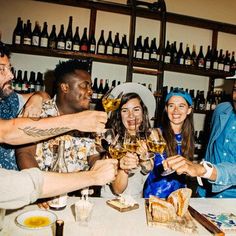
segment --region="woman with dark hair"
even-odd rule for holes
[[[101,196],[105,197],[110,195],[112,190],[113,194],[118,194],[125,193],[137,197],[142,197],[143,185],[146,179],[147,169],[152,170],[153,164],[149,162],[143,163],[142,167],[140,166],[139,161],[139,155],[146,155],[147,150],[141,146],[134,152],[127,151],[124,155],[119,162],[119,168],[117,176],[115,181],[111,185],[109,190],[107,185],[102,189]],[[125,135],[128,133],[130,135],[137,136],[137,133],[146,131],[150,128],[150,124],[148,115],[148,111],[146,106],[139,95],[135,93],[128,93],[123,95],[120,105],[118,109],[112,112],[111,116],[108,122],[108,126],[114,129],[116,134],[120,139],[123,145]]]
[[[186,92],[177,88],[169,93],[166,98],[165,103],[165,108],[163,112],[162,119],[162,133],[167,145],[166,148],[166,152],[164,153],[164,157],[176,156],[182,156],[188,159],[192,159],[194,154],[194,130],[193,121],[192,100],[190,95]],[[154,168],[148,177],[144,187],[144,197],[146,198],[152,195],[157,196],[161,198],[165,198],[172,192],[178,189],[186,186],[186,182],[184,174],[179,176],[175,173],[167,176],[162,176],[163,168],[161,155],[157,153],[155,159],[154,164]]]

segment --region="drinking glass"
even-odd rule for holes
[[[159,153],[162,160],[163,162],[165,159],[163,153],[166,147],[166,143],[159,129],[152,128],[148,130],[147,137],[147,144],[149,151],[155,153]],[[167,169],[161,173],[162,176],[166,176],[171,174],[176,171],[172,169]]]
[[[102,100],[102,104],[104,108],[107,113],[114,111],[119,108],[121,102],[121,98],[123,94],[123,92],[122,92],[116,97],[114,97],[111,93],[111,92],[113,88],[109,89],[107,93],[103,96]]]
[[[117,134],[114,139],[111,143],[109,147],[109,153],[110,157],[114,159],[118,159],[118,160],[122,158],[126,153],[126,151],[123,145],[123,143],[119,135]]]

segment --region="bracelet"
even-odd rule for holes
[[[211,175],[212,175],[213,169],[214,168],[212,164],[211,163],[206,161],[203,161],[199,164],[203,165],[204,169],[205,167],[206,172],[201,176],[199,177],[203,178],[210,179]]]

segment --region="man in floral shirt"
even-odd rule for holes
[[[18,149],[16,153],[17,155],[17,164],[20,169],[24,169],[34,167],[38,167],[42,170],[53,170],[55,164],[57,159],[57,151],[60,139],[65,141],[65,150],[64,155],[67,171],[72,172],[90,169],[89,168],[88,157],[98,157],[99,155],[96,149],[94,140],[87,137],[77,131],[73,131],[66,134],[37,144],[38,145],[25,146]],[[54,98],[44,103],[42,110],[41,117],[59,116],[65,114],[71,114],[89,109],[91,98],[93,92],[91,86],[91,75],[87,72],[88,64],[77,60],[70,60],[65,62],[60,62],[56,67],[54,72],[55,78],[55,84],[56,94]],[[66,170],[61,170],[65,172]]]

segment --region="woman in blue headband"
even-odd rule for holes
[[[192,99],[190,95],[186,92],[180,89],[176,88],[169,93],[168,92],[165,102],[165,108],[162,115],[162,125],[161,129],[165,140],[167,144],[166,148],[165,157],[180,155],[192,160],[194,153],[194,129],[193,122]],[[155,158],[154,169],[149,175],[146,181],[144,188],[144,197],[147,198],[151,195],[154,195],[161,198],[165,198],[169,196],[170,193],[178,189],[186,186],[186,181],[184,175],[177,175],[176,173],[166,176],[162,176],[161,174],[163,171],[162,159],[159,153],[157,153]]]

